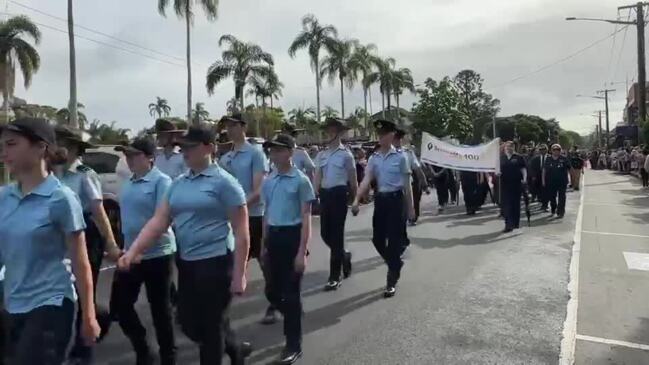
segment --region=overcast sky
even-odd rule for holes
[[[592,95],[608,83],[617,90],[611,97],[611,128],[621,119],[626,95],[624,82],[636,78],[635,54],[636,40],[635,28],[620,33],[567,61],[515,82],[510,81],[563,58],[614,32],[617,26],[605,23],[564,21],[565,16],[577,16],[614,18],[618,16],[617,7],[625,4],[610,0],[326,0],[220,0],[218,20],[209,24],[199,11],[193,31],[194,102],[204,102],[212,117],[224,114],[226,101],[233,97],[234,88],[230,80],[218,86],[214,95],[208,96],[204,85],[207,67],[221,56],[217,38],[224,34],[232,34],[242,40],[256,43],[275,57],[277,74],[285,85],[284,96],[278,103],[287,111],[298,106],[315,106],[315,81],[305,51],[292,60],[286,50],[301,27],[300,19],[307,13],[314,13],[322,23],[336,25],[341,36],[377,45],[379,56],[394,57],[400,67],[411,68],[416,84],[428,78],[439,79],[467,68],[479,71],[485,80],[485,88],[502,102],[502,116],[518,113],[537,114],[545,118],[557,117],[563,128],[585,133],[592,131],[596,121],[590,114],[605,106],[597,99],[575,98],[577,94]],[[185,50],[184,24],[170,9],[167,19],[157,13],[157,0],[84,0],[75,2],[75,23],[179,58],[175,59],[140,50],[135,51],[165,60],[171,64],[124,52],[82,39],[77,39],[78,99],[85,104],[88,118],[117,122],[119,126],[136,130],[153,125],[147,106],[157,95],[168,99],[174,115],[183,116],[185,108],[186,75],[182,60]],[[41,27],[44,37],[38,48],[43,64],[29,89],[17,88],[16,95],[33,103],[64,107],[68,98],[68,50],[66,33]],[[65,31],[66,23],[21,7],[12,0],[0,0],[10,14],[26,14],[39,23]],[[15,0],[20,3],[62,18],[66,18],[66,0]],[[340,109],[339,89],[324,82],[321,104]],[[362,90],[346,90],[346,112],[363,103]],[[129,49],[134,47],[79,29],[76,34]],[[373,111],[380,110],[380,98],[376,86],[373,90]],[[401,105],[409,108],[417,98],[410,95],[402,97]],[[626,21],[628,11],[619,14]]]

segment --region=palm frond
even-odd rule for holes
[[[32,75],[37,72],[40,66],[40,57],[35,49],[31,45],[24,41],[20,39],[14,39],[14,43],[16,43],[15,54],[16,54],[18,63],[22,72],[24,83],[25,88],[29,87],[31,83]]]
[[[230,45],[235,45],[243,43],[237,39],[234,35],[229,34],[225,34],[219,38],[218,44],[220,48],[224,43],[226,43]]]
[[[35,44],[39,44],[41,39],[41,33],[37,25],[30,20],[27,16],[21,15],[10,18],[6,21],[0,23],[0,37],[13,38],[21,34],[25,34],[32,38]]]
[[[169,0],[158,0],[158,12],[164,17],[166,17],[166,7],[168,6]]]
[[[212,96],[215,86],[228,77],[233,74],[234,70],[232,66],[233,65],[225,64],[221,61],[217,61],[209,67],[207,75],[206,85],[209,96],[210,94]]]
[[[218,15],[218,4],[219,4],[218,0],[200,0],[200,3],[207,18],[207,19],[211,21],[216,19]]]
[[[289,47],[288,53],[291,58],[294,58],[298,50],[305,48],[308,48],[311,40],[311,35],[305,31],[301,31],[298,35],[293,41]]]

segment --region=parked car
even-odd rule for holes
[[[99,175],[102,187],[104,202],[104,206],[119,245],[122,245],[121,225],[119,207],[118,193],[122,183],[126,179],[128,179],[131,174],[123,154],[119,152],[114,151],[114,146],[99,146],[96,148],[88,149],[83,158],[83,163],[93,169]]]

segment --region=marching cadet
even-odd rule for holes
[[[321,236],[324,242],[330,249],[330,272],[328,281],[323,289],[327,291],[337,290],[341,283],[341,270],[345,279],[351,275],[352,267],[352,254],[345,250],[344,237],[344,232],[349,200],[356,196],[358,185],[354,158],[350,151],[343,146],[341,139],[348,129],[344,120],[335,118],[327,118],[322,127],[325,131],[328,140],[326,149],[319,152],[316,159],[315,189],[320,199],[320,216]]]
[[[313,161],[305,149],[296,145],[296,146],[293,152],[292,161],[293,165],[297,167],[301,171],[311,180],[312,182],[314,178],[315,166]],[[282,133],[289,135],[293,138],[296,139],[299,132],[304,130],[296,129],[295,126],[289,123],[284,123],[282,127]]]
[[[527,171],[524,158],[514,152],[514,144],[511,140],[504,144],[504,153],[501,157],[501,173],[502,195],[502,211],[505,221],[505,228],[503,232],[507,233],[519,228],[520,224],[520,205],[523,187],[527,180]]]
[[[414,220],[409,220],[409,224],[415,226],[420,214],[420,204],[422,192],[428,190],[427,188],[426,179],[419,161],[413,150],[407,146],[407,139],[404,141],[406,134],[405,130],[399,128],[395,134],[394,144],[395,148],[404,154],[407,159],[409,168],[412,174],[412,187],[415,216]]]
[[[76,194],[82,206],[85,223],[85,235],[88,257],[91,267],[93,279],[93,300],[96,300],[96,289],[98,277],[105,252],[111,260],[116,261],[122,253],[117,244],[109,220],[103,205],[103,195],[99,177],[95,171],[81,162],[87,148],[92,148],[91,144],[85,141],[81,132],[64,126],[58,126],[56,130],[57,139],[61,148],[55,159],[52,160],[53,169],[59,180]],[[77,329],[75,342],[70,354],[72,360],[82,364],[92,363],[93,354],[92,347],[86,345]],[[102,309],[97,311],[98,319],[102,327],[104,335],[107,331],[111,322],[108,312]],[[81,326],[82,313],[78,313],[77,320],[77,328]],[[83,307],[79,307],[80,312]]]
[[[138,299],[142,283],[145,287],[158,342],[161,365],[175,365],[176,350],[171,307],[171,289],[174,255],[176,248],[175,235],[169,227],[158,241],[142,255],[141,263],[132,265],[130,272],[117,271],[113,287],[114,307],[122,330],[131,342],[136,353],[136,365],[152,364],[153,360],[146,337],[146,330],[142,324],[134,307]],[[144,226],[154,215],[156,208],[164,202],[165,195],[173,180],[153,165],[156,148],[154,141],[147,138],[137,138],[129,146],[119,146],[114,149],[124,153],[129,167],[133,173],[132,177],[122,185],[120,193],[120,209],[122,226],[125,242],[124,248],[128,250]]]
[[[543,168],[543,185],[547,190],[548,195],[551,207],[551,215],[556,214],[558,218],[563,218],[565,213],[566,191],[568,183],[568,177],[570,169],[570,161],[565,157],[561,155],[562,147],[558,144],[551,145],[551,156],[545,160]]]
[[[178,266],[178,312],[181,329],[191,340],[199,345],[200,365],[220,365],[225,351],[230,356],[232,364],[244,364],[245,359],[253,351],[249,343],[236,343],[229,321],[229,308],[233,295],[241,295],[246,287],[246,270],[249,245],[248,218],[245,193],[236,179],[212,160],[215,147],[216,136],[210,127],[202,125],[190,128],[179,140],[183,154],[189,170],[174,181],[152,217],[145,225],[126,253],[120,258],[119,269],[128,271],[133,265],[141,262],[143,254],[166,234],[171,224],[175,226],[176,242],[179,253]]]
[[[311,232],[311,204],[315,199],[314,190],[307,176],[291,163],[291,157],[295,150],[295,141],[290,135],[280,134],[263,145],[270,150],[270,157],[275,169],[264,182],[262,189],[262,196],[266,209],[264,217],[264,254],[269,273],[269,289],[271,300],[284,316],[284,333],[286,337],[286,344],[276,364],[293,364],[302,354],[301,344],[302,340],[302,306],[300,294],[301,281],[306,265],[307,247]]]
[[[0,157],[16,180],[0,192],[0,258],[6,269],[4,301],[9,320],[9,364],[23,365],[46,364],[60,365],[64,362],[68,344],[72,336],[76,296],[73,289],[71,276],[63,262],[65,255],[69,253],[76,284],[81,312],[80,336],[86,345],[93,345],[100,332],[96,317],[93,296],[93,279],[84,241],[84,218],[78,198],[49,171],[48,164],[55,146],[55,131],[45,119],[20,118],[0,128]]]
[[[355,216],[359,211],[359,198],[368,192],[372,180],[376,179],[377,185],[377,192],[375,198],[374,212],[372,221],[373,231],[372,241],[378,253],[385,261],[388,267],[387,284],[384,293],[385,298],[394,296],[396,292],[396,287],[403,264],[401,257],[407,238],[406,227],[406,218],[413,219],[415,214],[413,205],[410,181],[410,170],[405,156],[397,151],[392,144],[396,130],[395,123],[384,120],[376,120],[374,125],[379,137],[379,148],[369,159],[365,177],[360,186],[352,207],[352,212]],[[403,211],[407,205],[407,214]]]
[[[268,162],[262,148],[257,148],[246,140],[246,132],[247,124],[240,114],[225,116],[220,121],[225,125],[229,139],[232,141],[232,149],[220,158],[219,164],[235,178],[242,187],[246,195],[249,219],[250,251],[247,259],[256,259],[265,275],[266,275],[261,258],[263,227],[263,217],[264,205],[260,197],[263,180],[269,170]],[[277,321],[276,311],[267,293],[266,294],[269,304],[262,320],[262,324],[271,324]]]
[[[157,168],[164,174],[174,179],[187,171],[187,167],[182,155],[178,150],[176,140],[186,131],[177,129],[173,123],[165,119],[157,119],[155,125],[155,129],[158,146],[163,148],[161,151],[156,152],[154,163]]]

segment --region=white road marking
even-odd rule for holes
[[[633,237],[636,238],[645,238],[649,239],[649,236],[645,235],[639,235],[622,233],[604,232],[593,231],[589,231],[583,230],[582,233],[591,234],[605,235],[614,236]]]
[[[645,344],[641,344],[624,341],[609,339],[577,334],[576,339],[584,341],[610,345],[618,346],[636,349],[642,350],[649,351],[649,345]]]
[[[623,207],[629,207],[629,205],[623,204],[614,203],[600,202],[585,202],[584,204],[587,206],[604,206]]]
[[[560,354],[560,365],[572,365],[574,361],[576,341],[578,298],[579,262],[581,239],[584,201],[585,193],[584,189],[580,189],[581,191],[580,202],[573,241],[572,253],[569,270],[570,276],[569,282],[567,287],[569,292],[570,298],[567,304],[567,312],[562,335]],[[586,175],[581,180],[582,187],[585,186]]]
[[[631,270],[649,271],[649,253],[627,252],[623,252],[623,253],[628,269]]]

